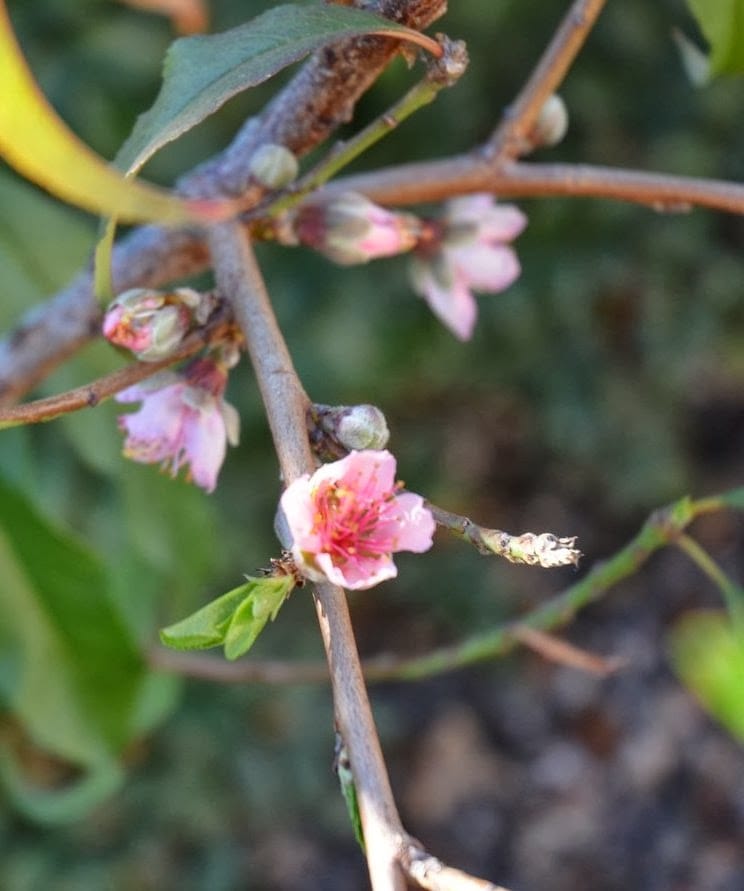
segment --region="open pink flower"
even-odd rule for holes
[[[461,340],[470,340],[477,316],[477,306],[472,290],[493,293],[502,291],[515,281],[521,270],[516,254],[508,244],[523,230],[527,222],[526,216],[513,205],[498,205],[490,194],[477,194],[448,201],[444,219],[432,225],[433,234],[429,240],[422,239],[412,269],[413,289],[425,298],[434,313]]]
[[[126,457],[142,463],[159,463],[175,477],[183,465],[189,465],[188,478],[208,492],[213,491],[225,456],[227,443],[237,445],[239,422],[236,410],[223,397],[227,379],[227,372],[210,358],[195,360],[183,373],[163,372],[118,394],[116,400],[123,403],[141,401],[142,405],[137,412],[119,417],[119,426],[127,435],[123,450]]]
[[[395,482],[396,460],[388,451],[363,450],[352,452],[341,460],[324,465],[312,475],[307,474],[294,481],[282,495],[281,504],[293,540],[292,551],[296,564],[307,577],[315,581],[327,580],[350,589],[366,589],[398,574],[391,554],[403,550],[421,553],[431,548],[435,523],[421,496],[400,491]]]

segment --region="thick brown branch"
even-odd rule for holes
[[[339,123],[350,119],[355,103],[398,51],[398,42],[388,38],[368,37],[347,41],[317,53],[256,119],[249,120],[228,149],[179,181],[180,191],[193,195],[245,194],[247,207],[262,196],[258,189],[247,190],[252,151],[268,142],[283,144],[300,156],[324,140]],[[92,277],[87,271],[49,302],[30,310],[10,336],[0,343],[0,405],[15,401],[98,332],[99,310],[93,298]],[[138,230],[115,249],[113,276],[117,291],[136,286],[156,286],[203,269],[207,263],[203,240],[192,233],[165,231],[153,226]],[[415,29],[424,28],[445,12],[447,0],[358,0],[357,4]]]
[[[607,0],[574,0],[570,8],[514,103],[506,109],[503,120],[487,144],[485,154],[491,160],[497,162],[517,157],[530,147],[527,138],[546,100],[557,90],[589,34]]]

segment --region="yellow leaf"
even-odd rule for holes
[[[0,83],[2,87],[0,106],[0,155],[18,172],[59,198],[93,212],[115,216],[128,222],[182,223],[189,220],[211,218],[228,215],[224,202],[188,202],[163,189],[127,179],[79,140],[59,117],[40,91],[25,61],[14,35],[4,0],[0,0]]]

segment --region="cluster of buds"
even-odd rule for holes
[[[477,306],[472,290],[498,293],[508,287],[520,274],[520,266],[515,253],[509,244],[526,226],[526,216],[514,206],[497,204],[491,195],[481,194],[455,199],[447,203],[444,216],[434,220],[422,220],[410,214],[389,211],[354,193],[346,193],[340,196],[314,199],[300,206],[290,220],[291,238],[316,250],[340,265],[356,264],[409,251],[414,252],[411,277],[414,290],[425,299],[434,313],[460,340],[467,340],[472,336],[477,314]]]
[[[167,358],[177,350],[186,335],[196,327],[204,325],[216,306],[216,299],[212,293],[203,293],[189,288],[183,287],[164,292],[147,288],[130,289],[117,296],[107,309],[103,320],[102,329],[104,337],[114,345],[130,350],[139,360],[149,362]]]
[[[126,436],[123,449],[124,456],[140,463],[158,463],[174,477],[186,466],[188,479],[209,492],[214,490],[228,444],[237,445],[239,433],[239,420],[236,410],[224,398],[229,369],[239,360],[239,349],[233,341],[226,341],[179,371],[163,371],[118,393],[115,398],[122,404],[141,402],[140,410],[118,417],[119,426]],[[188,333],[207,322],[217,303],[215,294],[198,292],[187,287],[165,292],[140,288],[123,292],[107,307],[102,326],[104,336],[114,345],[128,349],[141,361],[154,362],[174,355]]]

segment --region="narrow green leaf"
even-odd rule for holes
[[[162,643],[173,648],[183,650],[204,649],[223,644],[226,630],[233,615],[249,594],[254,580],[249,581],[219,597],[188,617],[161,630],[160,637]]]
[[[258,84],[317,49],[330,43],[367,33],[386,34],[420,40],[421,34],[367,12],[348,7],[330,5],[304,6],[287,4],[274,7],[241,26],[219,34],[181,38],[172,44],[166,56],[161,90],[152,108],[141,116],[116,158],[117,165],[128,172],[136,171],[159,149],[199,123],[239,92]]]
[[[744,0],[688,0],[688,4],[699,25],[711,47],[710,74],[733,74],[744,73]]]
[[[90,149],[71,132],[38,89],[15,38],[4,1],[0,0],[0,82],[2,86],[2,100],[0,104],[0,155],[21,174],[63,200],[96,213],[111,214],[128,221],[153,221],[174,224],[217,214],[216,203],[200,205],[183,200],[173,194],[153,186],[129,181]]]
[[[224,641],[224,653],[227,660],[234,660],[249,650],[269,620],[274,620],[279,610],[294,586],[294,581],[289,575],[274,578],[252,579],[253,585],[249,595],[236,610],[227,628]]]
[[[702,612],[688,613],[673,628],[668,638],[671,661],[675,670],[683,682],[697,697],[703,706],[733,734],[744,742],[744,632],[731,623],[723,612]]]

